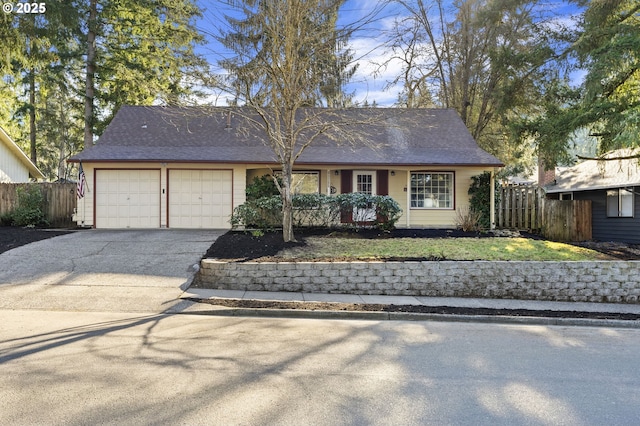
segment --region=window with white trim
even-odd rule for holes
[[[295,194],[315,194],[319,193],[320,183],[320,179],[319,172],[302,172],[294,171],[292,174],[292,192]]]
[[[559,195],[559,199],[562,200],[573,200],[573,192],[567,192],[565,193],[560,193]]]
[[[454,174],[451,172],[430,173],[426,172],[413,172],[411,175],[411,208],[418,208],[443,209],[454,209]]]
[[[606,195],[606,199],[607,217],[634,217],[634,195],[632,189],[621,188],[619,189],[607,190]]]

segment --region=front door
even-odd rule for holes
[[[376,194],[376,171],[354,171],[353,178],[353,184],[354,192],[372,195]],[[354,208],[353,217],[354,222],[367,222],[376,220],[376,210],[375,205],[369,204],[365,207],[358,207]]]

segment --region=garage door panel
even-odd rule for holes
[[[101,228],[158,228],[160,224],[160,170],[96,170],[96,227]]]
[[[230,228],[228,221],[232,211],[232,172],[228,170],[169,170],[169,226],[175,228]]]

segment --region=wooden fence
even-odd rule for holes
[[[544,190],[536,186],[506,186],[498,189],[496,194],[499,199],[496,215],[496,227],[504,229],[510,229],[527,230],[533,232],[538,232],[542,229],[541,216],[541,212],[542,200],[544,196]]]
[[[543,203],[542,214],[542,234],[548,239],[558,241],[584,241],[592,239],[592,221],[591,200],[555,200],[545,199]]]
[[[23,186],[37,186],[43,195],[45,200],[44,214],[46,219],[51,227],[64,227],[73,226],[72,215],[77,206],[76,199],[76,184],[72,183],[24,183],[20,184],[12,183],[0,183],[0,215],[4,215],[14,210],[17,204],[17,188]]]
[[[592,238],[592,227],[591,200],[553,200],[545,198],[544,190],[536,186],[507,186],[499,188],[496,195],[500,197],[496,213],[496,227],[504,229],[514,229],[540,233],[547,239],[558,241],[585,241]]]

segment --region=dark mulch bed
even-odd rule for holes
[[[38,228],[34,228],[12,227],[8,226],[6,227],[0,227],[0,253],[2,253],[17,247],[28,244],[32,242],[38,241],[69,233],[74,231],[57,229],[54,230]]]
[[[619,242],[603,242],[590,241],[586,242],[579,242],[574,244],[578,246],[598,251],[621,260],[640,260],[640,245],[636,244],[623,243]]]
[[[628,313],[589,312],[581,311],[566,311],[515,309],[474,308],[439,306],[407,305],[364,304],[317,302],[296,302],[228,299],[213,298],[215,299],[190,299],[197,302],[232,308],[281,310],[337,311],[352,312],[379,312],[435,314],[448,315],[487,316],[531,317],[556,318],[601,319],[639,321],[640,315]]]
[[[236,231],[230,231],[219,237],[206,253],[205,258],[231,259],[247,261],[262,258],[269,258],[274,256],[282,250],[293,247],[306,245],[306,238],[314,236],[320,236],[340,238],[369,239],[392,238],[429,238],[492,237],[492,233],[465,232],[451,229],[397,229],[387,232],[374,229],[346,230],[318,229],[300,229],[295,232],[297,242],[284,243],[281,231],[266,232],[262,235],[256,236],[250,232]],[[403,259],[392,259],[394,260],[439,260],[437,259]],[[530,234],[531,239],[537,237]]]

